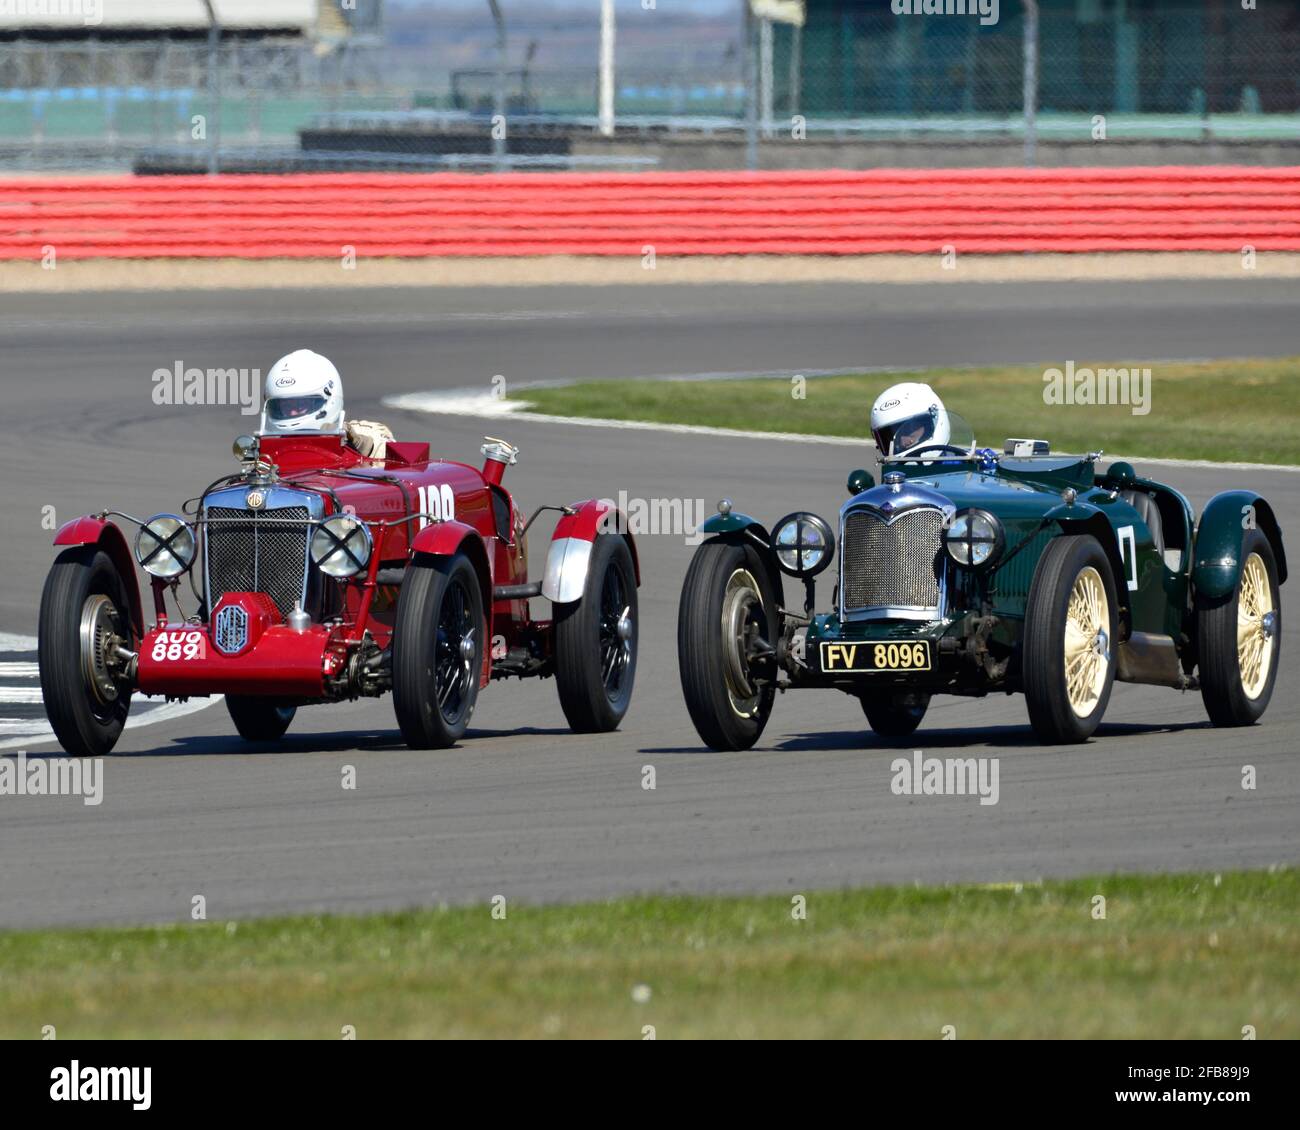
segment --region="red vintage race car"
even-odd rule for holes
[[[241,436],[234,446],[241,470],[212,484],[175,514],[141,520],[107,509],[61,527],[53,544],[63,547],[44,585],[39,622],[39,665],[44,702],[56,737],[69,754],[95,756],[114,748],[135,692],[174,699],[223,694],[238,733],[250,741],[273,741],[285,734],[298,706],[392,693],[400,731],[411,748],[447,747],[463,736],[482,686],[505,676],[555,676],[564,713],[575,732],[616,729],[629,706],[636,668],[638,567],[635,546],[615,507],[601,500],[539,507],[526,522],[501,480],[518,449],[489,437],[482,468],[432,458],[426,443],[388,442],[381,458],[363,457],[340,435]],[[540,579],[529,579],[525,537],[534,518],[547,510],[560,512]],[[148,626],[132,557],[151,578],[153,623]],[[532,619],[529,600],[538,596],[551,600],[551,619]],[[197,610],[184,612],[180,582],[188,572]],[[134,555],[116,518],[136,524]]]

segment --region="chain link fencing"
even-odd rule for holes
[[[297,39],[226,38],[214,52],[202,39],[11,39],[0,44],[0,167],[8,170],[269,171],[309,169],[564,167],[738,167],[792,139],[824,140],[789,159],[832,166],[872,141],[908,139],[910,163],[941,162],[952,140],[1005,144],[1014,161],[1029,128],[1036,143],[1148,142],[1300,145],[1300,4],[1260,4],[1254,11],[1228,0],[1039,0],[1036,33],[1027,36],[1024,0],[1001,0],[994,23],[973,14],[909,14],[922,0],[807,0],[804,26],[742,19],[739,0],[731,38],[683,45],[677,57],[639,48],[632,20],[621,23],[614,81],[616,116],[612,137],[600,132],[599,22],[594,10],[577,47],[566,30],[567,55],[590,58],[591,66],[549,64],[546,31],[509,41],[505,56],[497,54],[485,3],[483,45],[477,56],[387,42],[378,32],[361,43],[330,46]],[[1026,115],[1026,56],[1037,59],[1034,114]]]

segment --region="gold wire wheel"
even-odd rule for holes
[[[1240,676],[1244,694],[1251,699],[1258,698],[1266,686],[1272,667],[1276,618],[1272,591],[1266,567],[1258,553],[1250,553],[1242,570],[1237,611],[1237,653]]]
[[[1076,576],[1067,607],[1064,643],[1065,673],[1067,693],[1071,707],[1078,717],[1088,717],[1096,708],[1105,686],[1111,658],[1109,636],[1110,621],[1108,600],[1102,578],[1095,568],[1087,566]]]

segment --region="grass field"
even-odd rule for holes
[[[1221,361],[1197,363],[1151,363],[1149,413],[1136,416],[1129,405],[1045,404],[1044,372],[1050,365],[923,370],[807,379],[804,399],[796,399],[790,379],[687,381],[596,381],[520,391],[516,398],[528,402],[531,411],[549,414],[867,438],[870,406],[881,391],[897,381],[914,380],[931,384],[949,409],[969,420],[981,445],[1000,448],[1008,435],[1049,439],[1055,450],[1077,452],[1099,449],[1128,456],[1300,464],[1300,356],[1282,359]],[[1130,367],[1124,359],[1076,362],[1079,368]]]
[[[807,895],[806,920],[794,920],[791,895],[745,898],[645,897],[566,907],[509,906],[503,920],[485,906],[359,917],[316,917],[160,927],[0,933],[0,1037],[35,1038],[51,1024],[59,1037],[291,1037],[336,1039],[351,1025],[357,1037],[640,1037],[650,1025],[658,1038],[816,1036],[938,1039],[952,1025],[958,1038],[1163,1037],[1239,1039],[1246,1024],[1262,1038],[1300,1037],[1300,872],[1101,878],[1023,886],[876,889]],[[1092,916],[1097,895],[1106,898],[1104,921]]]

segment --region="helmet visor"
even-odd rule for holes
[[[930,413],[926,412],[874,430],[873,434],[878,448],[885,456],[899,454],[912,449],[932,438],[935,433],[936,417]]]
[[[275,398],[268,401],[266,405],[267,416],[270,420],[281,421],[301,419],[324,409],[327,403],[326,398],[320,395]]]

